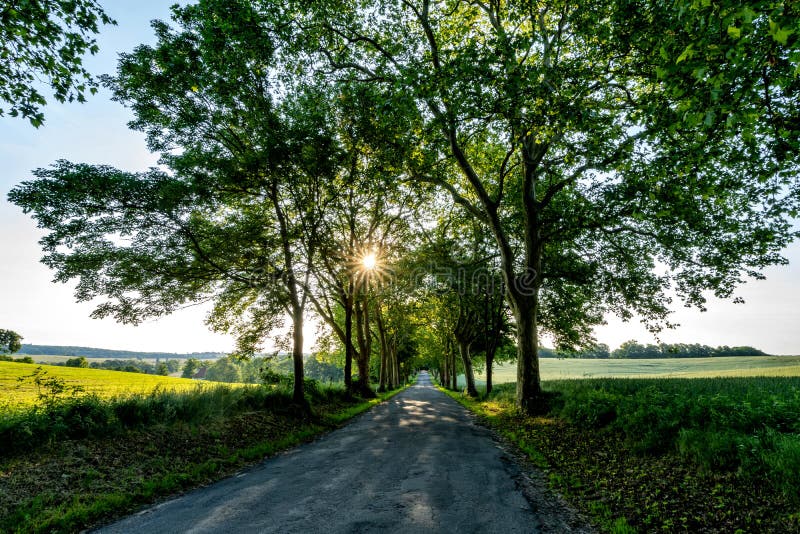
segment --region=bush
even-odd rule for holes
[[[180,392],[157,390],[149,394],[140,394],[111,399],[102,399],[92,395],[78,395],[73,391],[67,391],[58,380],[40,372],[28,378],[38,380],[45,390],[40,396],[40,404],[27,411],[6,412],[0,415],[0,455],[6,455],[28,450],[61,439],[79,439],[113,435],[125,430],[157,425],[167,425],[175,423],[202,424],[214,419],[252,410],[294,410],[291,392],[285,388],[263,387],[236,387],[224,386],[199,388],[194,391]],[[312,380],[305,382],[309,393],[317,402],[330,402],[345,398],[342,388],[322,387]]]
[[[241,382],[241,375],[239,367],[229,358],[221,358],[209,366],[206,372],[205,379],[209,381],[232,383],[236,383]]]
[[[579,425],[595,428],[599,428],[608,425],[617,418],[617,408],[621,399],[619,394],[610,392],[604,389],[579,389],[564,396],[564,404],[558,411],[559,415]]]
[[[577,425],[592,428],[606,427],[622,433],[632,452],[649,454],[674,452],[688,462],[708,472],[736,470],[742,476],[767,481],[786,495],[800,500],[800,377],[775,378],[645,379],[601,379],[556,381],[545,383],[547,389],[562,393],[562,405],[553,407],[551,415],[559,416]]]
[[[713,431],[682,428],[679,432],[677,440],[677,448],[681,457],[691,462],[707,472],[720,471],[730,471],[738,468],[742,462],[742,452],[745,440],[741,434],[733,431]]]
[[[115,426],[114,414],[109,403],[103,401],[96,396],[91,395],[67,401],[61,406],[53,407],[51,417],[56,418],[63,427],[63,434],[72,439],[79,439],[106,435],[112,432]]]
[[[788,498],[796,502],[800,502],[800,434],[782,434],[771,429],[764,432],[758,439],[760,447],[753,448],[750,452],[758,455],[757,461],[752,463],[748,475],[757,476],[761,470],[765,467],[767,477],[771,484]]]

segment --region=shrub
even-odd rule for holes
[[[617,418],[617,408],[621,399],[620,395],[603,389],[578,389],[564,396],[564,405],[557,411],[559,415],[576,424],[593,428],[598,428],[608,425]]]
[[[760,450],[756,449],[760,461],[755,463],[754,468],[762,466],[766,469],[766,475],[771,484],[788,498],[796,502],[800,501],[800,434],[782,434],[771,429],[764,432],[760,440]]]
[[[740,433],[732,431],[713,431],[682,428],[679,432],[677,440],[677,446],[680,456],[708,472],[738,469],[742,459],[741,453],[745,441]]]
[[[650,454],[675,452],[688,462],[708,472],[737,470],[740,476],[752,478],[760,483],[766,480],[788,497],[800,500],[800,378],[754,378],[681,379],[601,379],[556,381],[545,383],[547,389],[562,393],[562,406],[554,406],[551,413],[579,425],[594,428],[606,426],[623,434],[627,445],[633,452]]]

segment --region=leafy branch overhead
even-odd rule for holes
[[[27,0],[6,2],[0,9],[0,99],[5,107],[0,107],[0,115],[7,114],[13,117],[27,118],[34,127],[40,127],[44,121],[44,115],[41,109],[47,102],[41,86],[49,85],[54,98],[60,102],[84,102],[87,93],[93,94],[97,93],[97,84],[83,65],[83,57],[87,54],[97,54],[98,47],[93,36],[102,24],[117,24],[103,10],[95,0]]]
[[[312,1],[302,23],[317,31],[323,51],[320,57],[336,75],[382,89],[387,104],[420,117],[426,149],[443,156],[448,173],[412,175],[413,181],[437,184],[493,235],[501,260],[500,268],[517,329],[519,377],[517,394],[520,407],[531,408],[539,394],[538,348],[540,335],[550,334],[563,346],[590,341],[592,328],[612,312],[627,319],[638,313],[655,332],[667,324],[672,290],[687,304],[703,308],[708,292],[727,298],[749,276],[759,277],[764,266],[785,262],[779,253],[797,234],[786,220],[798,210],[797,163],[798,16],[789,2],[697,2],[657,3],[633,0],[514,2],[404,0],[396,4]]]
[[[381,385],[394,382],[409,330],[427,327],[402,318],[406,309],[453,316],[430,318],[436,329],[425,336],[441,346],[423,351],[446,357],[449,378],[456,376],[456,347],[467,370],[473,353],[483,348],[489,362],[508,332],[516,337],[519,407],[533,412],[541,394],[538,356],[542,338],[551,338],[562,351],[594,345],[593,329],[610,314],[641,319],[654,333],[668,326],[673,297],[702,310],[709,294],[734,299],[737,286],[785,260],[781,251],[799,234],[790,222],[800,211],[798,181],[800,17],[790,2],[600,0],[531,2],[402,0],[391,4],[374,0],[202,0],[173,8],[172,22],[154,21],[156,43],[121,55],[117,73],[104,79],[116,99],[133,110],[132,128],[143,132],[166,169],[135,174],[109,168],[64,162],[34,172],[38,179],[18,185],[8,196],[46,228],[44,260],[62,281],[78,279],[77,299],[108,298],[94,314],[135,322],[205,299],[215,302],[208,324],[238,336],[238,353],[251,355],[271,332],[289,317],[297,400],[302,399],[302,326],[310,312],[322,317],[344,347],[347,385],[355,358],[361,390],[367,392],[372,352],[381,355]],[[481,290],[467,298],[461,289],[427,308],[413,287],[374,288],[376,259],[400,265],[422,249],[423,233],[441,231],[449,224],[454,231],[439,261],[461,270],[481,258],[505,304]],[[367,273],[355,264],[367,251],[374,256]],[[491,330],[496,342],[485,348],[474,339]],[[397,279],[416,277],[398,268]],[[491,306],[491,318],[477,312]]]

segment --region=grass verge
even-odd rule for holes
[[[75,532],[110,521],[167,496],[216,481],[268,456],[314,438],[341,425],[347,420],[398,393],[402,388],[368,400],[347,398],[340,390],[320,388],[311,391],[312,411],[308,412],[292,405],[289,393],[284,391],[264,392],[265,388],[222,388],[210,391],[186,392],[158,392],[121,399],[117,404],[109,400],[97,401],[94,408],[111,411],[94,427],[108,429],[79,437],[71,436],[47,440],[42,446],[26,451],[16,448],[0,458],[0,532]],[[117,411],[130,419],[131,424],[121,425]]]
[[[591,518],[603,532],[800,532],[800,381],[796,378],[734,378],[728,379],[666,379],[650,380],[616,379],[555,381],[545,383],[546,416],[533,417],[520,414],[514,407],[514,385],[499,386],[488,398],[473,400],[455,392],[445,391],[520,448],[546,474],[552,486]]]

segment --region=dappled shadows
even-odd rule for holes
[[[462,407],[433,387],[427,374],[422,374],[416,384],[340,429],[318,440],[266,461],[260,467],[157,507],[109,528],[107,532],[153,532],[186,531],[198,532],[245,531],[293,533],[320,532],[534,532],[534,518],[526,501],[513,482],[501,452],[492,441],[487,430],[475,425]]]

